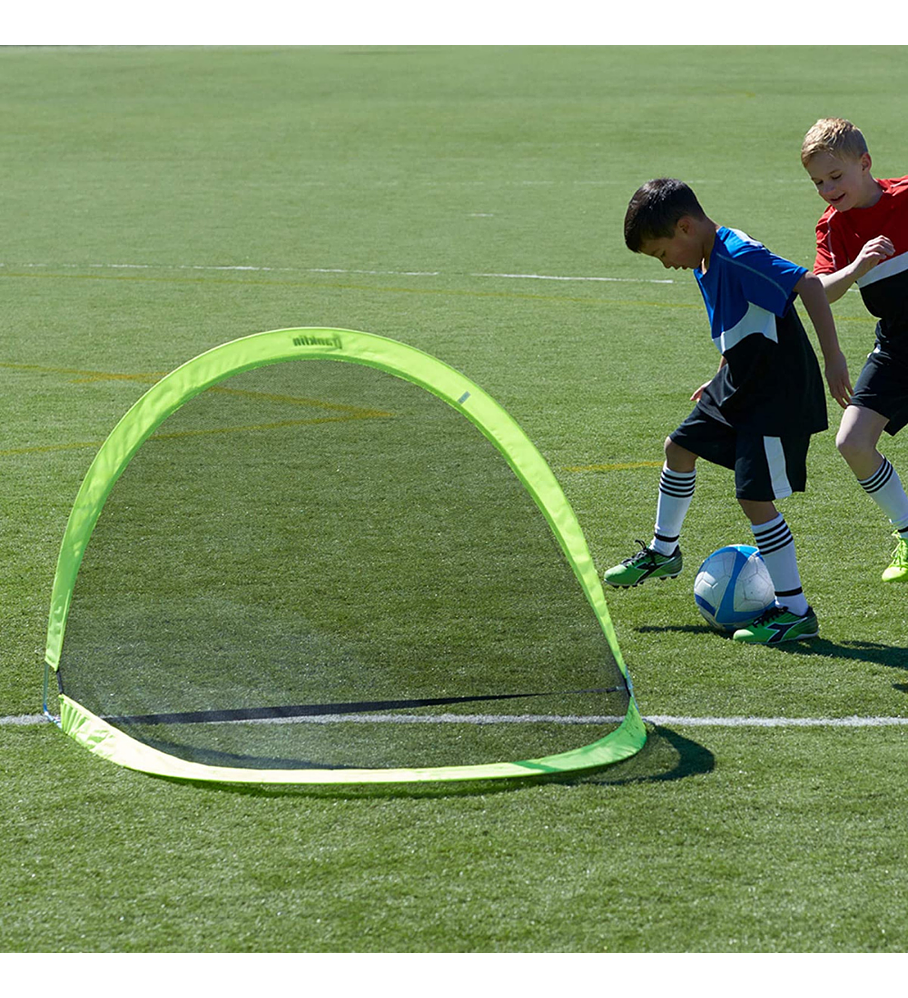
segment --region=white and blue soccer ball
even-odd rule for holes
[[[774,587],[769,573],[757,548],[745,545],[728,545],[712,553],[700,566],[694,584],[694,597],[700,612],[713,629],[729,633],[749,623],[775,603]]]

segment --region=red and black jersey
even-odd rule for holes
[[[877,181],[883,193],[874,206],[840,212],[830,206],[816,225],[817,253],[814,272],[818,274],[834,273],[853,261],[867,242],[878,236],[885,235],[893,242],[895,254],[877,265],[856,282],[868,311],[880,320],[877,329],[877,338],[880,348],[886,352],[908,358],[908,177],[897,179],[882,179]]]

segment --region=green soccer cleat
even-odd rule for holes
[[[746,643],[765,644],[773,644],[816,637],[819,632],[817,617],[809,605],[804,615],[795,614],[783,607],[776,605],[771,607],[748,625],[735,631],[733,635],[733,640]]]
[[[891,564],[882,574],[882,581],[886,582],[899,581],[908,581],[908,539],[902,537],[899,532],[894,532],[893,536],[897,538],[898,543],[894,551]]]
[[[668,556],[660,554],[647,547],[643,541],[637,540],[642,549],[639,553],[604,572],[604,581],[611,586],[624,588],[636,586],[652,578],[662,579],[675,578],[681,573],[683,561],[680,547],[676,547],[674,553]]]

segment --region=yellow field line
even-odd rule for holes
[[[95,448],[100,447],[103,441],[85,441],[65,444],[13,448],[0,450],[0,457],[28,454],[46,453],[69,450],[87,448]]]
[[[269,430],[290,427],[350,421],[361,419],[379,418],[394,416],[390,413],[381,413],[364,410],[362,412],[308,419],[286,420],[255,424],[246,424],[233,427],[221,427],[204,429],[177,431],[155,434],[149,437],[149,441],[175,439],[207,435]],[[0,457],[16,455],[44,453],[84,448],[99,448],[105,441],[86,441],[64,444],[35,446],[0,450]]]
[[[86,383],[94,381],[113,380],[148,382],[156,382],[165,376],[166,372],[157,374],[149,373],[125,374],[46,366],[30,364],[0,363],[0,368],[47,373],[75,375],[79,377],[79,383]]]
[[[225,387],[217,385],[208,390],[284,404],[305,406],[339,413],[342,415],[296,420],[287,420],[228,427],[154,434],[150,439],[166,439],[216,433],[231,433],[245,431],[258,431],[278,428],[371,418],[393,418],[394,414],[390,412],[301,397]],[[79,376],[78,384],[106,380],[121,381],[157,382],[165,375],[147,373],[127,374],[25,364],[0,363],[0,368]],[[46,453],[76,449],[99,448],[104,441],[83,441],[70,443],[13,448],[0,450],[0,457],[27,454]]]
[[[203,429],[176,431],[165,433],[158,433],[151,436],[149,440],[157,440],[174,439],[217,434],[226,434],[238,432],[259,431],[298,426],[313,425],[362,419],[379,418],[379,413],[364,411],[360,413],[352,413],[308,419],[290,420],[283,420],[265,423],[240,425],[235,427],[220,427]],[[391,416],[391,413],[384,413],[380,416]]]
[[[214,386],[211,391],[220,392],[280,403],[316,407],[328,410],[349,413],[357,418],[364,417],[385,418],[395,415],[387,411],[367,409],[357,406],[328,402],[316,399],[231,388],[220,386]]]
[[[149,439],[166,439],[204,434],[262,430],[301,425],[309,425],[346,420],[372,418],[393,418],[393,413],[292,396],[215,386],[211,390],[281,403],[309,406],[345,413],[341,416],[246,425],[238,427],[156,434]],[[79,376],[84,382],[107,380],[156,381],[165,375],[153,374],[125,374],[9,363],[0,363],[0,368],[35,371]],[[598,464],[564,466],[564,471],[571,473],[593,472],[597,473],[657,467],[662,467],[662,461]],[[103,440],[65,444],[40,446],[0,450],[0,457],[24,454],[44,453],[100,446]]]
[[[581,465],[573,466],[565,466],[564,470],[570,472],[604,472],[645,468],[662,467],[664,461],[645,461],[641,462]]]
[[[0,368],[79,376],[73,383],[88,383],[104,381],[131,381],[155,383],[165,377],[166,373],[144,373],[128,374],[34,365],[7,363],[0,362]],[[218,384],[207,390],[276,402],[317,407],[329,410],[356,413],[366,413],[379,417],[394,415],[387,412],[315,399],[226,387]]]

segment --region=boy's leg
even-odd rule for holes
[[[669,436],[664,443],[665,459],[660,479],[654,535],[649,547],[661,555],[673,555],[677,549],[682,526],[694,493],[696,478],[695,466],[697,455],[676,443]]]
[[[772,579],[777,603],[750,624],[733,632],[733,640],[746,643],[771,644],[817,636],[819,632],[817,618],[803,594],[792,535],[783,516],[779,514],[772,502],[753,502],[738,500],[749,519],[757,546]]]
[[[647,548],[640,540],[641,551],[606,571],[603,578],[606,583],[615,587],[629,588],[653,578],[676,578],[682,569],[683,561],[678,542],[682,525],[694,493],[697,455],[674,443],[669,436],[664,443],[665,461],[661,474],[653,539]]]
[[[888,517],[898,540],[892,563],[882,575],[883,581],[908,581],[908,496],[894,467],[877,449],[877,444],[884,429],[889,422],[889,418],[866,407],[853,405],[848,407],[843,415],[836,441],[837,448],[856,476],[860,485]]]
[[[878,441],[890,419],[866,407],[849,405],[843,414],[836,440],[836,447],[859,481],[867,480],[875,473],[884,459],[877,449]]]
[[[739,503],[749,520],[756,544],[773,582],[776,604],[750,624],[734,632],[733,640],[751,643],[770,644],[813,637],[818,634],[817,620],[803,593],[793,538],[786,522],[775,506],[775,500],[806,489],[806,460],[810,436],[776,437],[741,435],[735,472],[736,490]]]
[[[804,596],[797,564],[794,541],[787,523],[772,502],[754,502],[746,500],[739,500],[741,506],[750,521],[756,544],[773,581],[777,604],[801,616],[808,610],[808,603]]]

